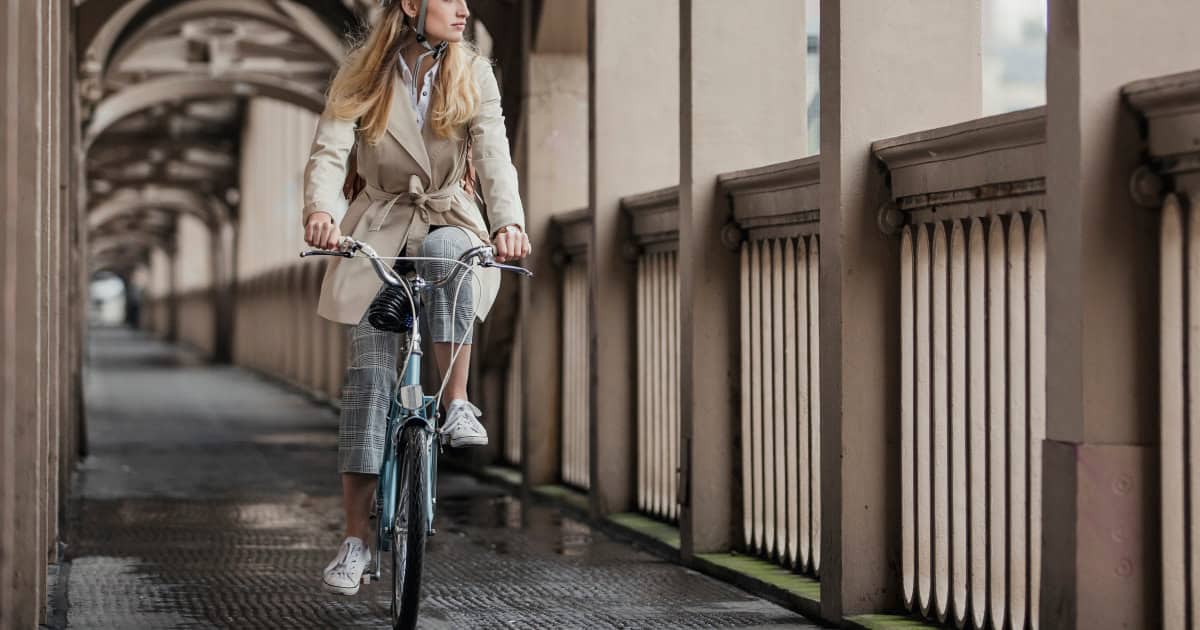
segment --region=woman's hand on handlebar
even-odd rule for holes
[[[305,242],[312,247],[328,250],[336,249],[342,237],[339,226],[335,223],[331,214],[321,211],[310,214],[305,226]]]
[[[523,258],[531,254],[531,245],[528,235],[516,225],[510,225],[498,231],[493,238],[493,245],[496,262],[502,263]]]

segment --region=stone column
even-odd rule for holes
[[[57,359],[60,340],[62,283],[58,272],[60,236],[47,231],[59,228],[59,162],[63,136],[48,126],[57,126],[58,104],[64,85],[59,58],[61,42],[56,35],[63,8],[47,1],[25,2],[9,0],[0,4],[0,49],[5,50],[0,73],[5,89],[0,92],[0,231],[0,285],[6,288],[0,294],[0,550],[0,628],[33,628],[44,619],[47,555],[57,537],[58,503],[58,421],[62,410],[57,404],[60,371]]]
[[[728,199],[717,196],[717,175],[799,158],[805,154],[807,38],[805,34],[805,3],[792,0],[758,0],[732,7],[722,0],[680,0],[680,234],[678,271],[680,286],[680,393],[682,472],[680,533],[683,555],[728,550],[733,540],[737,455],[735,427],[739,426],[739,399],[736,393],[740,322],[737,238],[723,242],[722,232],[733,221]]]
[[[1159,595],[1157,434],[1158,428],[1157,214],[1136,207],[1128,192],[1129,177],[1139,163],[1142,148],[1137,118],[1121,104],[1120,89],[1125,83],[1200,67],[1193,25],[1200,21],[1200,4],[1187,0],[1164,0],[1149,4],[1102,0],[1055,0],[1050,2],[1047,60],[1048,207],[1047,218],[1047,375],[1048,409],[1044,464],[1043,588],[1040,625],[1044,628],[1161,628]]]
[[[234,258],[236,254],[236,225],[233,221],[226,219],[219,222],[212,228],[211,235],[212,250],[210,259],[213,318],[213,361],[217,363],[228,363],[232,361],[235,308],[236,265]],[[308,313],[302,310],[304,306],[300,304],[294,312],[297,317],[307,317]],[[294,295],[300,295],[303,286],[293,287]],[[294,380],[298,380],[295,375],[290,375]],[[291,343],[298,343],[294,338]]]
[[[589,250],[591,358],[591,449],[592,509],[597,514],[627,511],[634,506],[636,459],[635,332],[634,325],[635,268],[625,254],[631,231],[620,205],[621,197],[675,185],[678,177],[678,38],[673,25],[678,23],[679,0],[589,0],[590,122],[591,138],[589,203],[594,213],[592,241]]]
[[[166,252],[167,271],[166,273],[169,280],[167,290],[159,299],[165,300],[165,307],[167,320],[165,328],[164,340],[171,343],[176,343],[180,340],[179,327],[179,297],[177,271],[179,264],[179,255],[176,237],[172,237]]]
[[[510,278],[505,281],[520,284],[522,297],[520,316],[521,373],[522,469],[525,481],[530,486],[557,483],[559,474],[561,407],[560,367],[561,355],[561,276],[553,260],[554,246],[551,225],[553,216],[587,205],[588,167],[588,85],[586,0],[564,0],[542,4],[542,14],[534,16],[532,0],[522,2],[527,26],[523,28],[526,89],[523,105],[519,158],[528,232],[534,252],[523,264],[535,272],[534,280]],[[553,27],[535,29],[532,25],[536,20]]]
[[[900,608],[899,580],[894,570],[899,561],[899,275],[899,239],[883,235],[876,222],[877,209],[888,199],[884,181],[869,152],[872,141],[978,117],[982,109],[980,1],[903,0],[882,2],[848,1],[822,3],[820,56],[821,112],[821,248],[820,271],[822,547],[821,610],[825,619]]]

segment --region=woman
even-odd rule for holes
[[[499,262],[525,257],[531,250],[501,111],[499,91],[490,64],[462,39],[469,13],[465,0],[390,0],[365,41],[351,53],[333,81],[316,133],[305,175],[305,240],[310,246],[333,249],[345,232],[383,254],[455,258],[471,247],[491,242]],[[365,259],[334,259],[325,276],[318,307],[321,317],[355,326],[344,387],[339,432],[339,459],[346,519],[346,538],[324,573],[325,588],[338,594],[355,595],[368,560],[368,521],[383,451],[386,414],[396,378],[398,335],[373,329],[364,316],[381,283]],[[499,288],[499,270],[478,270],[479,282],[453,280],[425,300],[426,321],[438,366],[445,372],[455,343],[471,343],[472,313],[483,321]],[[443,398],[450,401],[443,424],[444,438],[454,447],[487,444],[487,435],[466,395],[471,346],[464,346],[451,370]],[[357,173],[366,184],[347,209],[342,194],[351,150],[356,148]],[[489,229],[476,203],[462,186],[470,166],[475,171],[487,210]],[[434,281],[463,271],[450,263],[419,264],[420,273]],[[456,312],[451,314],[455,286],[461,286]]]

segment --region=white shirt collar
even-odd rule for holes
[[[402,78],[413,106],[416,112],[418,129],[422,129],[427,118],[433,86],[440,68],[440,59],[425,73],[420,94],[413,91],[414,84],[412,71],[401,57],[399,62],[402,72]]]

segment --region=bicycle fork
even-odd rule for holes
[[[399,494],[403,457],[401,437],[405,427],[420,423],[423,435],[422,447],[430,451],[423,472],[426,491],[422,501],[425,509],[429,535],[437,534],[432,525],[436,497],[435,489],[438,449],[433,448],[434,443],[441,444],[436,431],[438,411],[435,398],[424,395],[420,383],[421,355],[419,331],[414,330],[413,348],[400,382],[389,405],[386,450],[380,472],[378,489],[372,516],[380,519],[377,525],[377,552],[373,570],[364,573],[363,583],[380,580],[384,553],[389,552],[396,536],[407,536],[407,519],[402,517],[408,506],[402,504]]]

